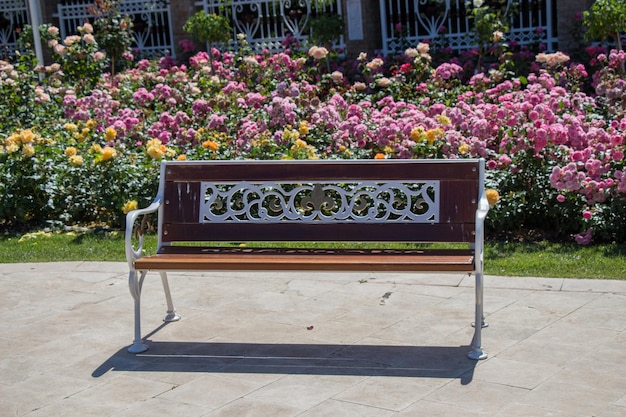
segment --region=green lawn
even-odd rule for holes
[[[492,275],[612,279],[626,279],[626,245],[603,245],[581,246],[571,243],[562,244],[543,242],[532,243],[486,242],[485,272]],[[114,231],[92,231],[88,232],[39,232],[20,235],[6,234],[0,237],[0,263],[70,261],[125,261],[123,232]],[[148,252],[153,252],[156,246],[156,236],[147,236],[145,248]]]

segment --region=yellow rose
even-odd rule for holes
[[[10,154],[14,153],[18,151],[20,147],[17,142],[13,137],[9,137],[5,142],[5,148],[7,153]]]
[[[31,157],[35,154],[35,150],[33,146],[29,143],[25,144],[24,144],[22,148],[22,154],[26,157]]]
[[[98,144],[93,144],[90,150],[95,153],[102,153],[102,147]]]
[[[460,154],[465,154],[469,152],[471,148],[467,143],[462,143],[459,147],[458,149]]]
[[[160,139],[154,138],[148,141],[146,145],[147,148],[154,146],[159,146],[163,143],[159,140]]]
[[[307,122],[305,121],[301,121],[299,127],[299,131],[300,135],[305,135],[309,133],[309,127]]]
[[[135,200],[130,200],[132,201],[128,201],[123,205],[122,210],[124,214],[126,214],[133,210],[136,210],[138,207],[138,202]]]
[[[66,123],[64,126],[65,129],[71,132],[73,132],[77,130],[78,128],[76,124],[72,123]]]
[[[429,129],[426,133],[426,138],[428,143],[431,144],[439,137],[443,134],[443,130],[440,128],[437,128],[433,129]]]
[[[65,150],[65,154],[67,157],[71,157],[77,155],[77,149],[74,147],[67,147]]]
[[[33,142],[35,138],[35,135],[30,128],[26,130],[23,130],[20,134],[20,139],[23,145],[24,144],[25,144]]]
[[[187,158],[185,154],[180,154],[182,155],[179,155],[176,159],[180,161],[185,161]]]
[[[299,140],[300,134],[298,131],[288,128],[283,131],[283,139],[287,141],[294,141]]]
[[[497,190],[493,189],[486,189],[485,194],[490,206],[495,206],[499,199],[499,194]]]
[[[83,157],[80,155],[74,155],[69,157],[69,161],[72,166],[79,166],[83,164]]]
[[[114,148],[107,146],[102,150],[101,160],[103,161],[107,161],[116,157],[117,153],[117,152]]]
[[[206,149],[208,149],[212,151],[216,151],[219,149],[219,145],[217,142],[209,140],[207,140],[202,143],[202,147]]]
[[[449,117],[445,115],[441,114],[438,116],[438,120],[441,125],[446,126],[450,125],[451,123],[451,121]]]
[[[105,140],[108,141],[113,141],[116,137],[117,136],[117,132],[114,128],[110,127],[108,127],[105,131]]]
[[[306,142],[305,141],[301,139],[297,139],[294,145],[293,145],[297,150],[297,148],[304,149],[308,146]]]
[[[423,127],[419,126],[411,130],[410,135],[411,140],[415,142],[419,142],[423,137],[424,131]]]
[[[158,159],[162,158],[165,154],[167,150],[167,148],[163,145],[155,145],[147,148],[147,151],[148,155],[154,159]]]

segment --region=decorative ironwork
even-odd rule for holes
[[[384,54],[402,52],[408,47],[414,47],[420,42],[428,40],[436,46],[450,47],[455,50],[466,50],[476,46],[472,33],[472,22],[467,13],[468,0],[385,0],[380,2],[380,8],[383,50]],[[548,50],[554,50],[558,40],[553,31],[556,26],[555,16],[553,12],[554,0],[507,0],[507,10],[517,3],[516,12],[511,15],[510,30],[507,36],[509,42],[513,40],[522,45],[542,42],[546,45]]]
[[[17,46],[17,41],[20,31],[25,24],[28,24],[28,13],[26,5],[26,0],[0,0],[0,59],[8,59],[14,56]]]
[[[123,0],[119,6],[119,11],[130,16],[134,24],[132,49],[139,51],[142,57],[149,58],[159,57],[166,54],[174,56],[175,52],[172,29],[170,3],[162,0]],[[87,21],[93,21],[94,16],[87,11],[94,1],[83,1],[78,3],[62,4],[57,5],[57,16],[60,22],[60,34],[63,39],[68,35],[77,33],[77,28]]]
[[[269,222],[290,221],[313,222],[335,221],[358,222],[406,222],[435,223],[439,221],[439,180],[431,181],[415,181],[410,183],[378,181],[334,183],[316,182],[299,183],[285,182],[278,183],[268,182],[256,183],[252,182],[226,183],[202,182],[199,222]]]
[[[309,36],[308,24],[313,17],[323,15],[342,15],[342,4],[340,0],[204,0],[200,0],[194,3],[206,12],[227,15],[232,19],[233,39],[240,34],[244,35],[251,49],[258,52],[265,50],[274,52],[284,50],[283,44],[289,37],[304,46]],[[335,48],[345,48],[345,41],[342,36]]]

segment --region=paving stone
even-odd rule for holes
[[[266,402],[280,400],[280,404],[290,407],[296,408],[303,412],[312,408],[323,402],[328,400],[345,391],[356,384],[365,377],[359,376],[313,375],[289,375],[277,381],[267,385],[248,395],[247,398]]]
[[[251,400],[247,398],[240,398],[203,416],[204,417],[288,417],[302,416],[302,411],[298,408],[290,407],[282,404],[280,397],[271,402],[267,402],[255,400]]]
[[[396,415],[398,417],[414,417],[418,416],[439,417],[492,417],[495,415],[490,411],[482,411],[474,409],[468,409],[458,405],[446,403],[436,402],[428,400],[420,400]],[[486,401],[481,395],[477,395],[475,401],[477,402]]]
[[[465,410],[477,413],[488,413],[492,416],[508,405],[509,403],[527,395],[529,390],[512,386],[482,381],[475,378],[469,383],[464,384],[456,381],[447,384],[425,397],[425,400],[457,406]],[[476,373],[480,373],[480,367],[477,367]]]
[[[532,390],[551,377],[558,373],[562,367],[548,365],[544,363],[524,362],[506,359],[502,359],[498,357],[493,357],[480,364],[476,372],[477,378],[483,381],[505,385]]]
[[[566,413],[576,416],[594,416],[606,409],[608,405],[614,403],[623,395],[611,390],[606,390],[601,387],[592,386],[581,384],[566,383],[557,380],[553,381],[550,380],[518,399],[519,403],[536,406],[545,409],[549,409]]]
[[[28,417],[93,417],[114,416],[124,408],[108,403],[95,403],[90,401],[71,397],[67,397],[40,408],[28,414]]]
[[[622,417],[626,415],[626,408],[615,406],[611,406],[601,412],[598,416],[599,417]]]
[[[208,408],[182,402],[165,400],[158,398],[151,398],[120,411],[111,414],[111,417],[134,417],[157,416],[163,416],[174,415],[174,409],[177,416],[186,417],[196,417],[205,416],[211,411]]]
[[[135,356],[126,351],[133,338],[133,303],[128,288],[125,262],[72,262],[64,263],[0,264],[0,393],[0,416],[93,416],[122,417],[147,415],[172,416],[375,416],[493,416],[610,417],[626,415],[626,281],[498,277],[485,277],[485,312],[490,326],[483,330],[482,341],[490,357],[485,361],[474,362],[466,357],[473,332],[474,280],[461,274],[293,273],[214,272],[169,274],[174,303],[184,320],[163,324],[166,307],[159,275],[151,272],[145,281],[142,298],[142,331],[151,349]]]
[[[213,410],[224,406],[252,392],[261,388],[262,384],[253,381],[237,380],[206,374],[177,387],[173,387],[169,390],[160,394],[158,398],[174,402],[181,402],[207,408]]]
[[[335,399],[376,408],[396,411],[400,411],[444,385],[449,380],[434,378],[401,378],[379,377],[370,377],[336,396]]]
[[[98,405],[104,405],[108,404],[123,409],[140,403],[148,399],[169,391],[175,387],[172,384],[149,380],[123,374],[117,376],[87,388],[76,392],[72,397]]]
[[[385,417],[394,415],[395,413],[391,411],[342,401],[328,400],[299,415],[302,417],[327,417],[331,416],[336,417],[350,417],[354,416],[365,417]]]
[[[540,407],[532,405],[514,403],[507,406],[501,411],[494,416],[497,417],[527,417],[531,416],[536,417],[582,417],[582,415],[577,413],[575,415],[568,412],[563,412],[558,410],[548,409],[544,409]]]

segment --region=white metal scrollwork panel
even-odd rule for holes
[[[24,25],[29,23],[28,12],[26,5],[26,0],[0,0],[0,48],[0,59],[7,59],[14,56],[17,45],[17,40],[21,29]]]
[[[233,36],[243,34],[252,50],[261,52],[266,49],[275,52],[284,50],[283,42],[290,38],[297,40],[301,47],[305,46],[309,35],[308,23],[316,16],[331,15],[342,15],[343,11],[341,0],[196,0],[195,5],[201,7],[207,13],[215,13],[227,16],[232,20]],[[342,35],[333,48],[340,49],[345,48],[345,40]]]
[[[376,181],[333,183],[315,181],[303,183],[289,182],[239,182],[235,183],[217,182],[202,182],[201,187],[201,195],[199,211],[199,222],[204,223],[215,222],[219,223],[234,222],[277,222],[281,221],[324,222],[342,221],[351,222],[404,222],[439,223],[440,183],[436,180],[425,181],[404,182]]]
[[[173,43],[173,31],[171,21],[171,7],[168,1],[162,0],[123,0],[119,5],[119,11],[123,14],[128,14],[133,21],[133,42],[132,49],[139,51],[143,57],[160,57],[167,51],[171,56],[175,56],[175,49]],[[57,16],[60,23],[60,34],[62,39],[71,34],[77,33],[77,28],[87,21],[93,22],[95,17],[90,10],[94,2],[90,0],[84,0],[65,4],[57,4]]]
[[[472,30],[474,23],[471,18],[471,13],[473,1],[463,0],[382,0],[380,4],[382,44],[384,54],[402,52],[408,47],[415,47],[419,42],[430,41],[431,47],[440,48],[450,47],[457,51],[475,48],[477,44]],[[537,43],[544,43],[549,50],[553,50],[558,40],[555,31],[556,21],[553,15],[554,0],[506,0],[506,11],[512,11],[509,24],[510,30],[506,35],[508,41],[515,41],[522,45]]]

